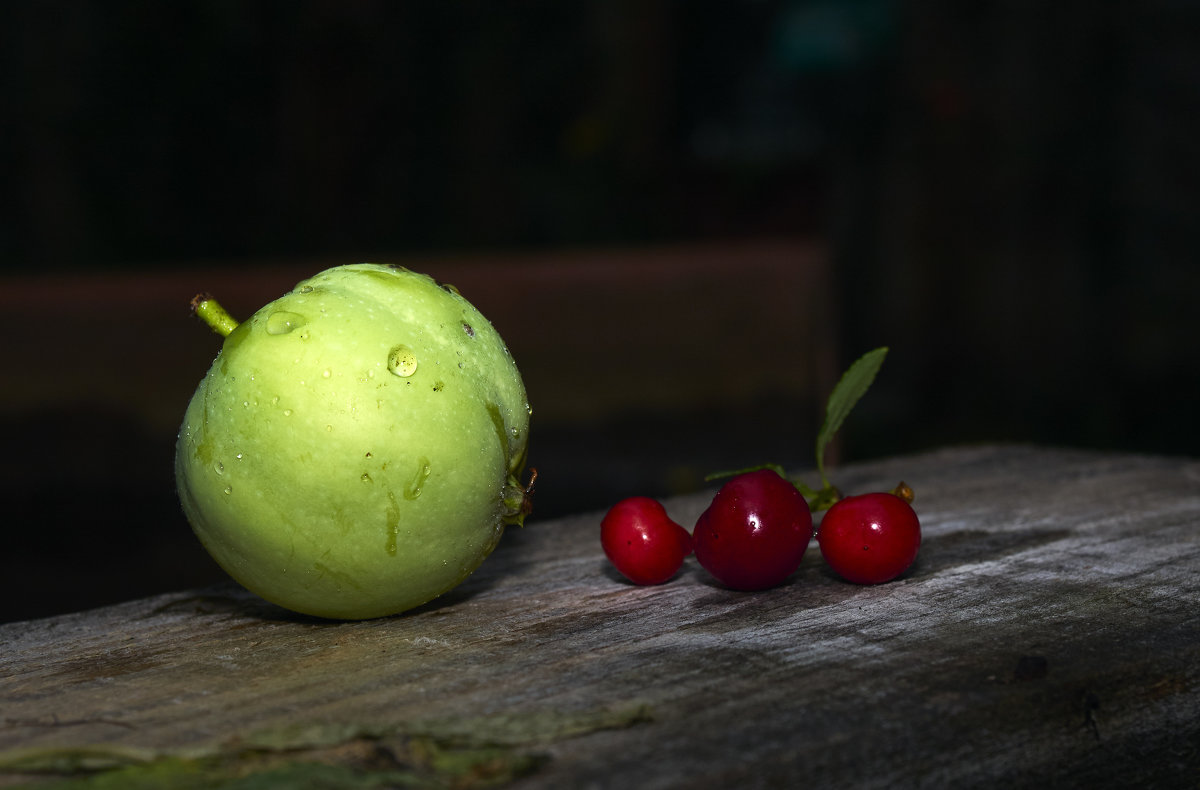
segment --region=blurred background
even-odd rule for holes
[[[3,543],[0,547],[0,622],[70,611],[223,578],[192,537],[176,502],[171,462],[177,422],[220,343],[186,315],[190,296],[211,289],[241,318],[325,266],[364,260],[397,261],[455,283],[497,325],[525,374],[536,414],[530,462],[540,469],[537,519],[606,507],[620,496],[697,491],[706,471],[766,461],[809,467],[823,400],[843,367],[874,346],[892,348],[880,377],[841,433],[833,458],[848,461],[968,442],[1035,442],[1110,450],[1195,455],[1199,443],[1196,296],[1200,291],[1200,6],[1175,0],[956,3],[949,0],[761,0],[733,3],[632,0],[488,2],[23,0],[0,5],[0,292]]]

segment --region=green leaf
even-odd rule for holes
[[[780,464],[767,463],[733,470],[726,470],[710,473],[704,476],[704,481],[711,482],[720,479],[735,477],[739,475],[764,469],[768,469],[776,472],[781,477],[787,477],[784,469]]]
[[[824,453],[827,446],[853,408],[870,387],[888,352],[888,347],[881,347],[865,353],[848,368],[830,395],[826,407],[826,415],[816,440],[816,463],[823,485],[829,487],[824,467]]]

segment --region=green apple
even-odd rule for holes
[[[303,282],[238,325],[213,301],[197,297],[197,313],[227,339],[191,400],[177,440],[175,470],[182,508],[203,546],[232,577],[254,593],[288,609],[325,618],[362,619],[396,614],[429,601],[462,583],[495,548],[507,524],[520,523],[527,506],[521,483],[530,415],[524,384],[509,351],[491,324],[453,288],[405,268],[371,263],[333,267]]]

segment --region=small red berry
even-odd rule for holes
[[[807,501],[792,484],[772,470],[759,470],[737,476],[724,484],[697,522],[693,532],[695,554],[699,563],[720,582],[730,588],[740,590],[763,590],[780,584],[797,569],[812,536],[812,517]]]
[[[822,556],[833,570],[848,581],[860,584],[875,584],[891,581],[908,569],[916,558],[921,540],[919,521],[913,508],[903,499],[891,493],[877,492],[848,497],[834,504],[824,515],[817,536]]]
[[[606,556],[623,575],[635,584],[644,585],[660,584],[669,580],[679,571],[686,556],[692,553],[692,537],[682,526],[670,519],[661,503],[649,497],[632,497],[621,501],[611,508],[601,522],[601,543]]]

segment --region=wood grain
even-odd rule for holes
[[[506,535],[495,555],[464,585],[434,604],[400,617],[357,623],[330,623],[295,617],[226,584],[0,628],[0,784],[48,780],[24,771],[56,765],[62,770],[229,753],[253,744],[313,755],[365,743],[388,746],[393,762],[415,764],[414,740],[493,748],[526,761],[488,779],[518,787],[775,787],[817,782],[822,787],[1121,786],[1196,787],[1200,780],[1200,463],[1191,460],[1013,446],[950,449],[837,468],[833,479],[849,492],[890,487],[902,478],[914,486],[925,539],[917,565],[898,582],[871,588],[842,583],[824,568],[814,545],[790,582],[769,592],[739,593],[720,588],[691,560],[679,577],[660,587],[638,588],[623,582],[606,564],[598,543],[599,512],[530,524]],[[689,526],[707,503],[709,493],[668,501],[671,515]]]

